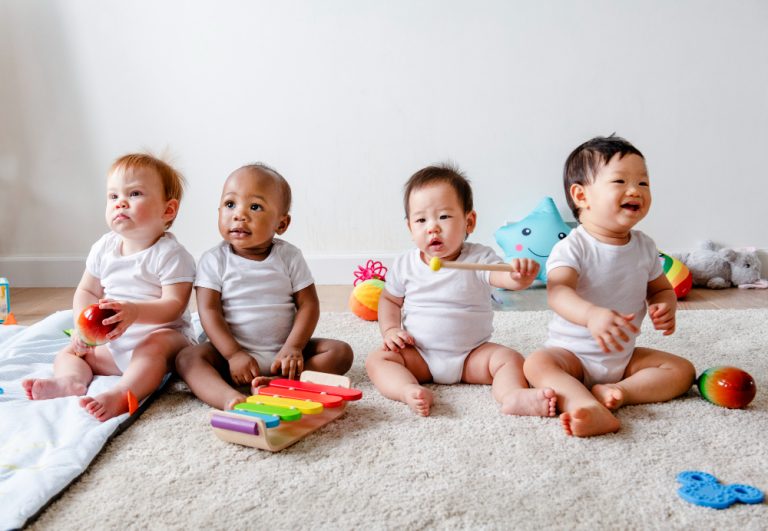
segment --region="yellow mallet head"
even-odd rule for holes
[[[436,257],[432,257],[429,263],[429,267],[434,271],[437,271],[441,269],[441,262],[440,258]]]

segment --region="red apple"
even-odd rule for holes
[[[77,320],[76,325],[81,340],[86,344],[90,346],[97,346],[107,343],[106,335],[116,327],[117,323],[106,325],[102,321],[116,314],[115,310],[108,309],[100,309],[98,304],[92,304],[84,309]]]

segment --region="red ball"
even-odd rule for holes
[[[753,400],[756,394],[756,383],[750,374],[738,368],[729,366],[718,366],[706,370],[698,379],[698,388],[702,396],[707,400],[717,405],[728,408],[744,408]]]
[[[103,321],[111,316],[115,315],[116,311],[109,309],[101,309],[98,304],[92,304],[84,309],[76,322],[76,326],[79,336],[84,343],[90,346],[96,346],[104,344],[108,341],[106,337],[118,324],[103,325]]]

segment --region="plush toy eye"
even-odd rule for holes
[[[522,230],[522,234],[526,236],[530,235],[532,232],[530,228],[525,228]]]
[[[747,263],[745,265],[746,268],[750,268],[751,266],[751,264]]]
[[[561,232],[558,235],[558,236],[560,240],[564,239],[567,235],[565,233]]]

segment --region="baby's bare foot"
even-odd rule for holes
[[[620,424],[617,418],[612,415],[611,412],[598,403],[593,407],[582,407],[569,412],[565,412],[560,415],[560,419],[563,427],[567,435],[582,437],[595,436],[618,431]]]
[[[125,390],[118,389],[112,389],[95,397],[84,397],[80,399],[79,403],[86,411],[98,420],[102,422],[114,417],[129,412],[129,406]]]
[[[502,401],[501,410],[502,414],[512,415],[531,416],[554,417],[556,414],[557,398],[554,390],[550,388],[544,388],[542,389],[516,389],[505,395]]]
[[[423,416],[428,416],[430,413],[430,408],[433,402],[433,395],[432,391],[417,384],[410,384],[404,389],[402,401],[408,405],[416,414]]]
[[[86,391],[87,387],[83,384],[72,380],[68,378],[55,378],[51,379],[26,379],[21,382],[27,397],[32,400],[48,399],[67,396],[76,396],[83,395]]]
[[[616,409],[623,405],[625,399],[624,392],[617,384],[597,384],[592,387],[591,391],[598,401],[611,410]]]
[[[234,393],[229,396],[225,398],[224,404],[225,404],[224,410],[233,410],[236,405],[242,403],[246,401],[246,396],[242,394],[235,391]]]

